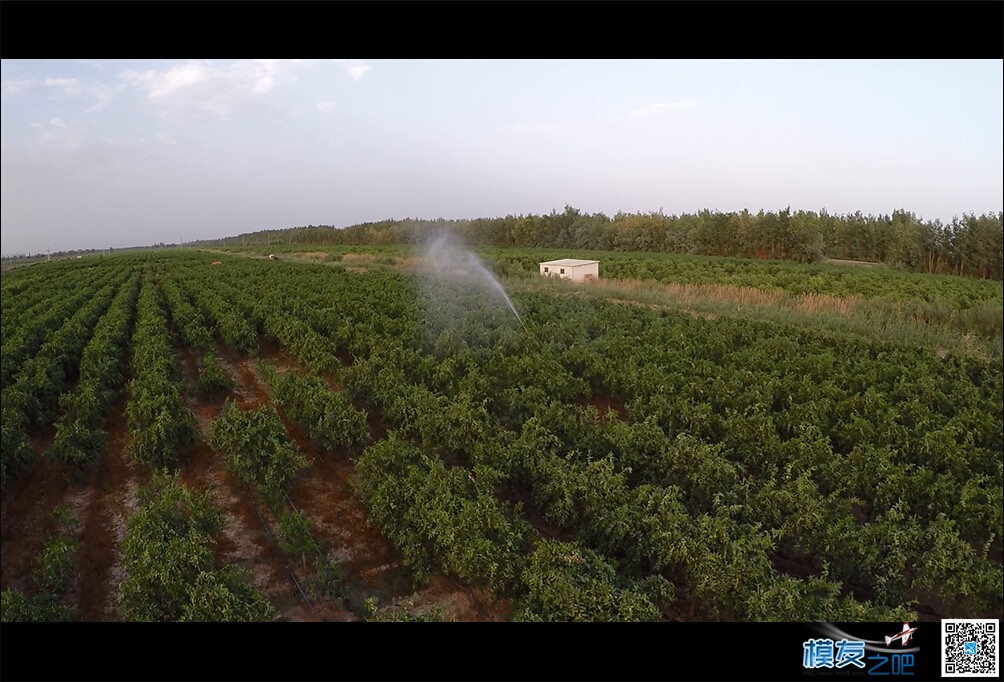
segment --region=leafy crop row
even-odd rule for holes
[[[9,470],[28,461],[32,455],[27,432],[51,425],[57,417],[60,394],[68,378],[78,375],[80,356],[97,322],[108,307],[116,288],[112,283],[92,294],[58,330],[48,336],[36,355],[21,366],[13,382],[3,389],[2,410],[3,449],[0,458],[0,482],[6,481]]]
[[[297,320],[333,342],[326,355],[343,354],[352,365],[330,365],[356,402],[376,411],[403,438],[434,459],[478,477],[493,469],[508,500],[528,498],[535,512],[617,567],[618,575],[640,582],[659,574],[671,582],[681,603],[700,602],[699,616],[720,618],[817,617],[857,619],[908,615],[910,605],[936,596],[954,614],[993,606],[1001,572],[991,554],[1001,535],[1000,370],[978,359],[861,340],[797,326],[729,319],[706,320],[666,311],[554,296],[549,290],[519,293],[515,302],[531,332],[523,334],[505,307],[473,289],[460,291],[379,269],[356,273],[329,267],[235,261],[219,274],[219,288],[238,307],[254,306],[256,288],[275,314]],[[430,535],[423,540],[426,566],[445,557]],[[432,499],[418,496],[394,503],[419,515]],[[621,406],[606,413],[591,403]]]
[[[119,270],[110,270],[95,279],[74,278],[75,288],[63,295],[56,295],[32,308],[16,322],[17,326],[10,333],[9,338],[5,333],[2,350],[2,370],[0,370],[0,384],[5,388],[18,374],[22,373],[22,365],[56,332],[100,291],[109,285],[120,282],[125,278],[126,272]]]
[[[249,330],[273,339],[317,376],[287,370],[272,379],[276,403],[320,443],[343,436],[348,427],[329,424],[331,413],[352,414],[342,394],[329,391],[327,379],[339,382],[353,402],[393,431],[358,456],[358,486],[376,522],[420,575],[443,570],[490,587],[514,600],[516,617],[524,619],[654,618],[841,620],[910,618],[919,604],[934,604],[944,617],[1000,610],[1002,513],[1002,379],[999,362],[793,324],[722,317],[715,319],[573,295],[571,287],[523,287],[511,291],[526,332],[501,300],[472,286],[460,287],[380,266],[361,272],[339,267],[233,259],[211,268],[204,256],[165,255],[163,267],[214,324],[199,300],[213,300]],[[275,410],[242,411],[230,404],[215,438],[243,479],[278,499],[300,467]],[[785,267],[770,276],[784,287],[829,285],[846,278],[860,289],[869,277]],[[936,283],[898,286],[894,274],[876,275],[875,294],[919,301],[937,288]],[[718,275],[680,258],[675,277],[763,276],[739,263],[717,262]],[[956,306],[995,298],[963,289],[951,293]],[[632,261],[658,277],[659,257]],[[297,523],[289,518],[289,540],[295,545]],[[544,258],[530,251],[511,258]]]
[[[211,425],[210,443],[214,449],[226,455],[228,467],[242,483],[256,488],[273,510],[279,508],[283,498],[289,491],[293,479],[300,470],[307,468],[308,462],[287,435],[278,413],[272,405],[264,405],[256,409],[241,410],[233,401],[227,401],[220,415]]]
[[[204,315],[206,319],[211,320],[215,328],[225,343],[239,353],[254,354],[258,351],[257,335],[253,325],[249,323],[246,317],[236,312],[228,302],[218,294],[213,286],[200,286],[191,281],[182,283],[194,300],[200,312]]]
[[[93,460],[103,452],[107,441],[107,434],[103,428],[103,421],[125,378],[125,361],[141,278],[136,274],[119,289],[106,314],[99,322],[81,357],[79,382],[73,392],[64,394],[59,400],[63,413],[56,425],[56,434],[52,450],[56,457],[62,461],[82,464]]]
[[[128,447],[130,453],[138,462],[157,467],[174,464],[180,450],[194,441],[196,433],[195,418],[186,406],[181,392],[180,375],[174,350],[171,344],[167,322],[156,284],[148,273],[144,278],[138,301],[136,326],[132,339],[132,378],[128,385],[129,397],[126,414],[131,440]]]
[[[219,566],[214,558],[212,545],[221,530],[222,518],[207,492],[200,493],[180,484],[176,477],[162,470],[155,471],[151,481],[140,489],[141,508],[129,518],[122,547],[125,576],[119,587],[118,598],[125,619],[136,621],[269,621],[274,614],[273,606],[249,583],[247,572],[232,564]]]
[[[270,371],[266,376],[276,404],[285,411],[289,418],[303,427],[309,436],[320,448],[331,452],[350,451],[366,443],[370,438],[365,413],[357,409],[339,392],[332,391],[318,375],[302,375],[294,371],[280,372]]]

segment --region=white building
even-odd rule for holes
[[[552,276],[564,278],[577,282],[581,282],[590,279],[598,279],[598,267],[599,261],[574,259],[560,259],[557,260],[539,263],[540,274],[544,276]]]

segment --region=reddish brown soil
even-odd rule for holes
[[[529,491],[520,486],[515,486],[505,494],[497,490],[496,497],[501,504],[507,505],[515,509],[516,505],[521,505],[522,512],[521,517],[533,526],[543,538],[561,541],[575,541],[574,533],[563,529],[545,519],[534,503]]]
[[[261,345],[261,357],[269,364],[284,370],[295,370],[299,368],[295,359],[271,341],[263,341]]]
[[[623,402],[607,394],[594,393],[589,397],[579,397],[575,402],[581,406],[591,405],[596,408],[601,420],[605,420],[610,410],[615,411],[621,420],[625,420],[629,417]]]
[[[110,411],[105,427],[109,435],[106,451],[90,470],[86,483],[75,485],[70,498],[79,515],[81,539],[78,555],[79,578],[78,585],[78,611],[82,621],[118,620],[117,587],[123,576],[120,545],[124,537],[126,520],[137,508],[137,495],[140,482],[145,476],[131,460],[125,450],[128,439],[128,433],[124,412],[126,398],[124,389]]]
[[[28,465],[28,470],[17,480],[10,483],[4,492],[0,512],[0,581],[3,589],[13,588],[30,594],[35,591],[30,576],[47,537],[57,529],[52,517],[53,508],[61,503],[67,489],[67,478],[59,466],[48,458],[41,457]],[[44,445],[39,441],[32,444],[40,450]]]
[[[218,417],[222,407],[222,401],[208,402],[194,399],[198,367],[198,360],[193,352],[183,349],[179,353],[188,406],[196,416],[201,438],[181,462],[179,477],[184,483],[198,489],[211,489],[214,499],[223,512],[223,529],[215,548],[217,559],[224,563],[234,563],[248,570],[252,582],[275,607],[280,619],[303,604],[286,564],[286,560],[269,533],[269,525],[264,519],[274,522],[255,500],[252,492],[238,481],[226,467],[223,455],[213,452],[208,444],[210,423]],[[264,402],[265,396],[257,384],[245,385],[236,397],[243,408]],[[228,357],[216,357],[222,367],[234,377],[239,374]]]
[[[124,520],[135,507],[138,478],[126,459],[124,449],[128,435],[124,416],[125,398],[123,390],[110,411],[104,427],[109,433],[107,450],[98,461],[83,469],[62,465],[43,454],[52,444],[54,429],[48,428],[32,440],[32,448],[39,455],[22,477],[8,486],[3,495],[0,550],[3,588],[12,587],[32,593],[33,589],[31,574],[46,540],[62,530],[52,513],[57,505],[66,505],[72,520],[70,531],[78,534],[78,582],[67,595],[66,602],[75,608],[81,620],[106,620],[115,618],[117,585],[122,576],[118,549],[124,530]]]
[[[223,530],[214,549],[221,562],[238,564],[248,570],[252,582],[277,609],[276,621],[355,621],[367,617],[366,600],[375,597],[380,607],[408,606],[416,612],[434,611],[453,621],[509,620],[511,604],[495,599],[486,591],[441,575],[434,575],[416,591],[411,572],[381,533],[367,523],[366,507],[352,489],[353,464],[346,453],[320,453],[299,427],[286,421],[287,430],[312,464],[294,483],[289,500],[313,522],[315,539],[345,570],[348,597],[334,602],[302,597],[297,585],[305,589],[315,571],[310,561],[290,560],[274,541],[278,520],[227,470],[223,456],[208,447],[209,426],[222,410],[223,400],[208,401],[197,398],[195,388],[200,361],[196,353],[180,348],[178,353],[187,403],[197,420],[201,438],[179,460],[179,477],[184,484],[211,491],[224,516]],[[78,554],[79,580],[66,600],[84,621],[120,620],[116,597],[123,575],[121,547],[127,518],[138,508],[138,489],[148,474],[130,460],[126,448],[129,439],[125,416],[126,392],[123,388],[104,425],[109,434],[108,447],[100,459],[81,471],[40,456],[21,477],[7,485],[0,507],[2,586],[33,592],[31,573],[46,538],[58,530],[51,511],[64,503],[76,520],[80,543]],[[245,410],[270,401],[256,360],[220,351],[216,359],[238,384],[232,396]],[[279,349],[268,348],[263,357],[280,370],[296,369],[297,364]],[[387,435],[380,416],[371,412],[368,419],[375,438]],[[51,446],[52,428],[35,439],[32,446],[40,453]],[[330,377],[325,377],[335,391],[342,387]]]
[[[363,411],[367,417],[367,422],[373,442],[387,438],[388,427],[379,414],[373,409],[362,408],[355,406]]]
[[[345,569],[348,595],[343,601],[285,599],[281,605],[267,590],[263,590],[280,612],[277,620],[358,620],[367,616],[366,600],[374,596],[382,607],[408,602],[417,611],[436,610],[452,620],[508,620],[510,609],[508,602],[494,600],[486,592],[437,575],[415,593],[411,572],[401,561],[396,551],[378,530],[368,525],[365,504],[356,496],[351,483],[355,468],[346,454],[321,452],[298,425],[288,420],[280,410],[286,431],[311,464],[294,482],[289,498],[292,505],[303,512],[312,523],[315,538],[324,552],[331,551],[333,558]],[[224,353],[219,359],[221,365],[240,385],[235,397],[242,408],[252,408],[269,401],[266,384],[258,366],[258,360]],[[288,559],[265,533],[260,533],[269,547],[268,553],[274,560],[273,565],[282,564],[288,577],[291,573],[300,585],[306,586],[314,576],[312,563]],[[257,522],[259,529],[270,529],[273,534],[278,525],[275,518],[259,504],[257,511],[250,504],[242,509],[246,528]],[[278,348],[265,346],[262,355],[268,363],[280,371],[299,370],[298,364]],[[369,414],[369,422],[376,438],[386,434],[386,428],[377,415]],[[205,408],[197,407],[200,424],[218,414],[205,414]],[[233,530],[231,541],[236,544],[249,532]],[[219,459],[215,463],[224,478],[231,477]],[[337,391],[341,386],[329,377],[325,377],[331,387]],[[292,577],[285,581],[296,591]],[[198,466],[199,459],[193,459],[190,466]],[[238,496],[248,496],[247,492],[238,490]]]

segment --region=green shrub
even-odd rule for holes
[[[197,391],[201,396],[212,399],[217,399],[230,393],[234,386],[232,378],[222,369],[212,353],[206,353],[202,359],[202,364],[197,381]]]
[[[312,535],[311,523],[299,509],[285,514],[280,518],[278,536],[284,551],[290,554],[298,556],[318,552],[319,548]]]
[[[75,620],[72,611],[60,602],[55,595],[42,593],[29,598],[17,590],[8,589],[0,593],[0,622],[62,622]]]
[[[523,583],[527,593],[515,609],[514,620],[523,621],[652,621],[659,619],[659,612],[640,585],[633,585],[618,576],[613,565],[598,554],[578,544],[544,540],[538,544],[523,574]]]
[[[246,570],[230,565],[219,569],[200,573],[187,590],[187,602],[178,621],[189,622],[243,622],[271,620],[275,614],[275,609],[248,581],[249,577]]]
[[[334,560],[331,551],[327,554],[321,554],[317,556],[314,563],[315,573],[308,586],[312,594],[316,597],[329,600],[337,600],[346,596],[345,574],[343,567]]]
[[[376,597],[367,598],[365,605],[369,615],[366,621],[373,622],[444,622],[444,615],[440,609],[434,609],[426,611],[417,611],[411,598],[402,604],[395,606],[379,607]]]
[[[227,465],[242,483],[256,487],[273,510],[278,509],[284,495],[288,492],[297,473],[309,466],[309,462],[287,435],[279,415],[271,405],[264,405],[256,409],[242,410],[232,401],[228,400],[218,418],[210,426],[210,446],[226,455]]]
[[[212,549],[213,537],[221,528],[221,514],[212,502],[209,491],[200,493],[180,484],[177,476],[161,469],[140,492],[141,508],[129,519],[122,548],[125,577],[119,586],[119,603],[125,619],[142,621],[209,620],[269,620],[273,614],[272,606],[247,582],[247,574],[232,565],[216,568]]]
[[[54,593],[64,593],[70,589],[75,577],[77,542],[72,538],[58,535],[50,538],[46,543],[38,560],[38,565],[33,574],[33,579],[36,585],[42,590]]]

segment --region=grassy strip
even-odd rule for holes
[[[563,281],[529,280],[511,284],[511,290],[538,290],[544,288],[568,295],[584,296],[614,302],[685,311],[697,316],[709,317],[750,318],[781,323],[826,328],[867,338],[930,348],[942,355],[952,352],[969,354],[987,361],[1001,359],[1004,348],[1004,312],[995,302],[987,302],[963,311],[952,310],[937,301],[908,303],[876,299],[867,300],[855,297],[837,297],[820,294],[793,294],[777,290],[771,291],[728,285],[683,285],[634,280],[600,280],[583,286]]]

